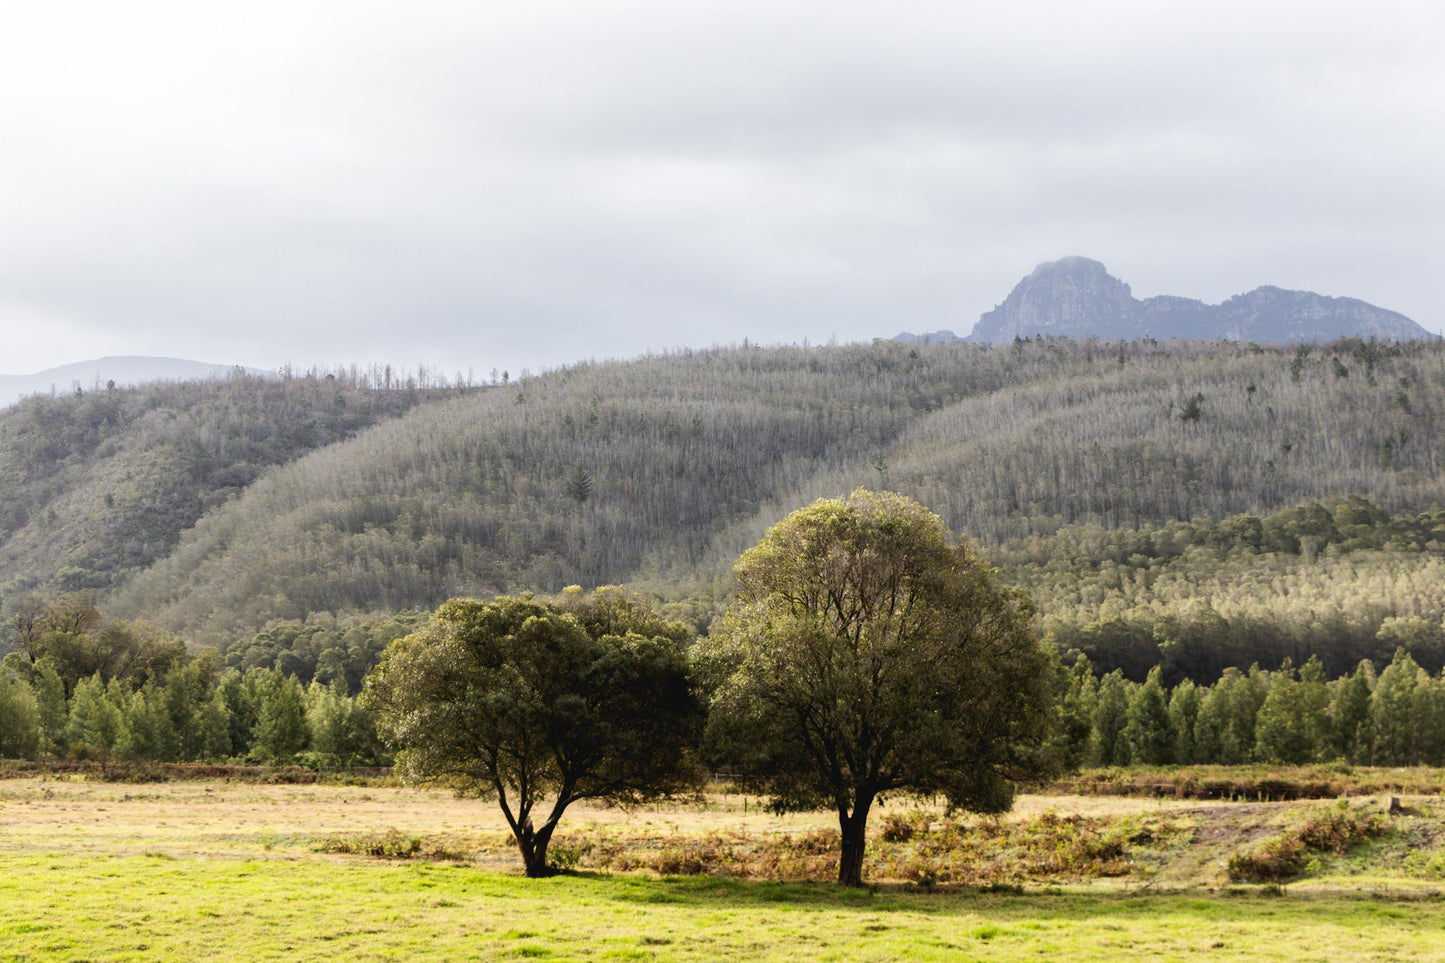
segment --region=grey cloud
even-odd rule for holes
[[[260,3],[229,11],[187,4],[96,5],[77,18],[37,6],[0,52],[0,124],[14,140],[0,156],[0,330],[15,347],[0,372],[74,360],[80,330],[113,352],[178,354],[255,364],[357,360],[519,370],[689,343],[858,338],[949,326],[963,332],[1037,262],[1067,254],[1097,256],[1144,295],[1169,291],[1217,300],[1264,282],[1364,297],[1437,328],[1445,123],[1438,97],[1445,69],[1431,45],[1445,18],[1429,3],[1382,4],[1372,15],[1345,4],[1153,4],[867,5],[779,2],[510,4]],[[55,318],[56,340],[46,352],[36,318]]]

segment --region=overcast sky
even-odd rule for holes
[[[1100,259],[1141,297],[1168,292],[1215,302],[1265,283],[1366,299],[1441,331],[1445,205],[1445,5],[1434,3],[1179,3],[743,2],[428,2],[49,2],[8,5],[0,41],[0,373],[18,373],[106,354],[157,354],[260,366],[358,361],[509,371],[710,343],[854,340],[948,327],[963,334],[1038,262],[1076,253]]]

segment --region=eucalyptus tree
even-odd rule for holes
[[[783,519],[736,563],[741,599],[699,649],[703,665],[720,681],[710,715],[714,738],[780,810],[830,807],[837,812],[841,835],[838,881],[860,885],[869,810],[881,795],[898,791],[944,795],[950,807],[995,813],[1010,808],[1016,783],[1040,778],[1051,770],[1056,665],[1039,641],[1028,599],[994,584],[989,570],[965,544],[953,545],[940,518],[904,496],[858,490],[845,499],[823,499]]]
[[[567,806],[584,798],[626,804],[683,793],[697,786],[692,751],[703,721],[682,645],[667,633],[639,634],[631,626],[646,626],[647,618],[629,619],[615,606],[609,618],[584,620],[529,596],[483,600],[455,599],[443,604],[423,629],[391,644],[364,686],[364,701],[375,712],[378,731],[397,749],[397,766],[408,781],[446,779],[466,793],[495,795],[517,843],[528,876],[550,875],[546,851]],[[587,626],[608,626],[593,635]]]

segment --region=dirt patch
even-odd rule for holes
[[[1193,843],[1201,845],[1211,845],[1226,842],[1234,842],[1242,845],[1256,841],[1275,829],[1268,817],[1290,807],[1290,803],[1265,803],[1201,807],[1180,811],[1180,815],[1197,820]]]

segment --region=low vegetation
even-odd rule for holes
[[[1292,880],[1304,874],[1310,859],[1321,854],[1345,855],[1353,848],[1381,835],[1386,831],[1379,814],[1365,815],[1351,808],[1347,801],[1342,800],[1338,806],[1313,813],[1301,824],[1248,850],[1233,855],[1226,864],[1229,879],[1256,882],[1274,882]]]
[[[1304,766],[1273,766],[1251,764],[1226,766],[1123,766],[1082,770],[1052,782],[1049,791],[1069,795],[1263,802],[1273,802],[1390,794],[1403,795],[1445,795],[1445,770],[1421,766],[1401,767],[1369,767],[1344,764]]]
[[[1220,959],[1382,958],[1431,959],[1445,952],[1438,802],[1409,798],[1412,814],[1380,819],[1384,830],[1339,855],[1324,845],[1284,887],[1229,882],[1221,866],[1234,854],[1308,823],[1320,803],[1268,805],[1024,797],[1013,816],[952,819],[925,801],[899,800],[882,811],[870,849],[872,888],[859,890],[780,880],[829,880],[835,868],[823,851],[837,836],[818,815],[773,816],[748,797],[711,795],[702,803],[622,811],[582,807],[556,845],[575,855],[573,872],[541,881],[520,878],[501,814],[485,801],[387,787],[280,786],[211,782],[129,785],[60,779],[0,781],[0,928],[6,952],[32,959],[195,957],[208,954],[375,959],[417,955],[688,959],[747,958],[1115,958],[1119,954]],[[1362,819],[1381,812],[1356,801]]]

